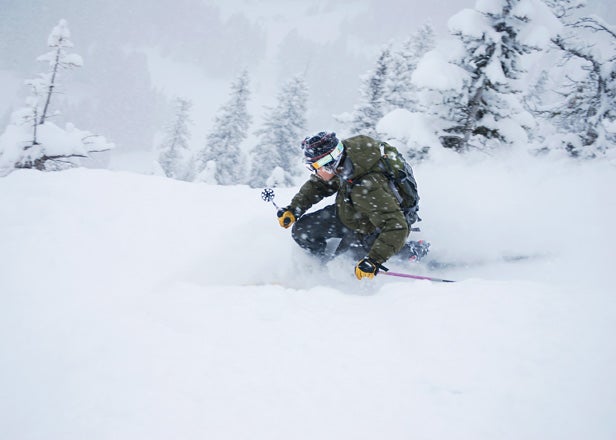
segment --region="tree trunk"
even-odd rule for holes
[[[52,71],[52,75],[50,81],[46,100],[44,108],[40,118],[39,125],[44,124],[49,106],[51,97],[55,86],[55,80],[58,68],[62,41],[63,39],[61,38],[58,43],[58,46]]]

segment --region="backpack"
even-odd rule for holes
[[[398,201],[410,227],[412,224],[421,220],[417,214],[419,208],[418,204],[420,198],[417,189],[417,184],[411,167],[398,150],[394,147],[384,142],[379,145],[381,152],[381,159],[378,165],[383,173],[389,180],[389,185],[391,189]]]

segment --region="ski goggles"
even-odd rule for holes
[[[343,146],[342,142],[338,142],[337,146],[329,153],[322,157],[318,160],[314,162],[307,162],[306,166],[311,172],[315,172],[322,168],[333,171],[332,166],[332,162],[336,162],[339,158],[343,151]]]

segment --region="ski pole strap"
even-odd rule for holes
[[[399,277],[415,279],[422,280],[426,280],[436,282],[441,282],[452,283],[456,281],[452,280],[431,277],[425,276],[416,275],[401,273],[393,272],[389,272],[385,271],[383,274],[385,275]]]

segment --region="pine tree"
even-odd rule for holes
[[[60,69],[65,69],[77,67],[81,67],[83,63],[82,57],[74,53],[68,54],[66,49],[74,47],[70,39],[70,32],[68,28],[66,20],[60,20],[59,24],[53,29],[48,39],[48,44],[53,50],[38,58],[39,61],[48,62],[50,66],[50,72],[46,74],[41,75],[39,85],[43,86],[46,90],[45,102],[40,116],[39,125],[44,124],[48,114],[51,98],[57,85],[57,76]]]
[[[253,152],[250,184],[254,187],[258,187],[266,185],[275,186],[289,186],[294,184],[295,178],[299,176],[302,170],[300,166],[301,160],[301,153],[300,142],[306,130],[306,118],[308,90],[303,76],[296,76],[286,82],[282,87],[277,96],[277,106],[267,109],[263,125],[256,133],[260,138]]]
[[[376,136],[376,126],[379,120],[384,116],[385,110],[385,92],[386,83],[391,65],[391,52],[389,47],[385,47],[381,52],[378,58],[374,69],[362,78],[362,83],[360,87],[360,101],[355,107],[351,116],[351,134],[362,134],[370,136]]]
[[[251,121],[251,117],[248,112],[247,105],[250,96],[248,71],[243,71],[231,85],[231,91],[229,101],[221,107],[215,117],[213,127],[207,136],[205,146],[198,156],[197,161],[198,180],[205,181],[215,181],[219,184],[226,185],[246,183],[246,160],[240,148],[241,143],[246,139]],[[214,175],[210,175],[213,171]]]
[[[82,66],[84,62],[79,54],[68,53],[67,49],[72,48],[73,44],[70,39],[70,33],[66,20],[61,20],[52,30],[48,38],[48,45],[52,50],[37,59],[49,63],[49,72],[40,74],[37,78],[25,81],[31,87],[31,94],[26,100],[26,106],[13,113],[10,124],[0,138],[0,168],[35,168],[41,170],[59,170],[77,165],[77,158],[87,158],[90,153],[106,151],[113,148],[113,144],[107,142],[103,137],[78,129],[69,122],[63,130],[48,120],[58,114],[51,112],[51,103],[59,84],[58,79],[61,71]],[[29,135],[24,134],[29,131]]]
[[[520,90],[516,84],[524,72],[521,66],[521,57],[539,49],[520,40],[520,34],[527,32],[533,25],[532,20],[524,13],[532,9],[519,6],[528,0],[503,0],[498,7],[489,3],[482,3],[483,10],[464,10],[450,22],[453,35],[459,39],[465,50],[464,54],[452,62],[467,73],[463,88],[457,92],[453,91],[441,95],[441,101],[436,103],[441,117],[448,122],[444,131],[448,134],[441,137],[443,146],[461,151],[471,148],[488,149],[510,144],[527,136],[529,118],[522,105]],[[463,24],[473,19],[475,23],[482,23],[484,28],[470,31],[466,25],[457,25],[459,18]]]
[[[435,35],[434,30],[430,24],[425,24],[412,35],[403,42],[399,50],[392,51],[391,58],[391,67],[389,68],[385,86],[384,98],[387,110],[400,109],[405,109],[412,112],[418,111],[417,90],[411,80],[412,75],[416,68],[419,61],[423,55],[434,48],[435,44]]]
[[[190,137],[189,124],[191,123],[190,112],[192,106],[192,102],[184,98],[176,98],[175,103],[175,109],[173,121],[168,125],[164,139],[158,149],[158,161],[164,173],[168,177],[180,180],[191,180],[192,176],[191,162],[189,141]]]

